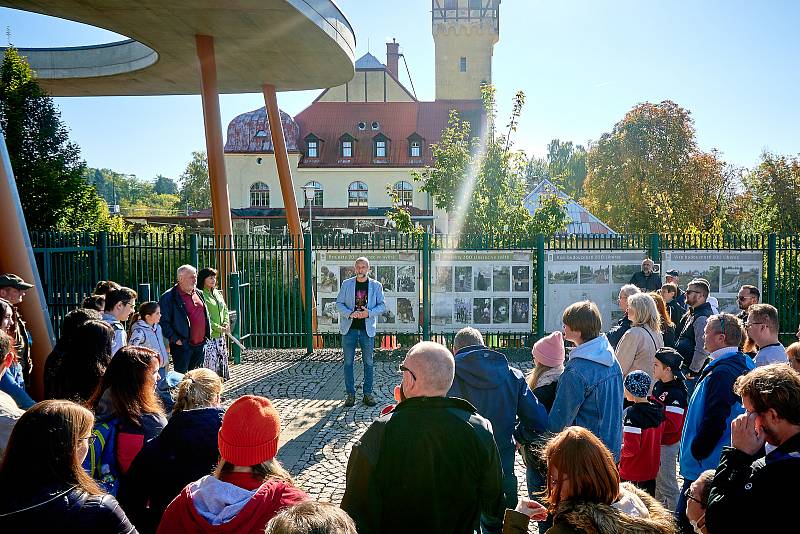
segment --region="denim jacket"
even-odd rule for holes
[[[610,450],[617,462],[620,458],[622,434],[623,380],[621,368],[605,335],[601,335],[573,349],[558,383],[555,400],[549,415],[549,431],[556,433],[571,425],[581,426],[593,432]]]

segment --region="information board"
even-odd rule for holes
[[[431,328],[434,333],[453,332],[467,326],[474,326],[483,332],[531,332],[531,292],[532,286],[531,253],[522,251],[447,251],[433,253],[431,277]]]
[[[419,253],[414,251],[373,251],[369,252],[317,251],[316,256],[317,279],[316,277],[318,326],[319,332],[339,332],[339,317],[336,301],[342,281],[354,276],[354,261],[362,255],[370,260],[370,277],[379,281],[383,286],[386,311],[378,317],[378,332],[416,333],[419,329]]]
[[[547,253],[545,288],[545,331],[550,332],[562,329],[562,315],[565,308],[576,301],[591,300],[597,305],[601,313],[604,332],[624,314],[618,305],[619,288],[629,283],[633,274],[641,270],[641,263],[646,257],[645,251],[610,251],[552,251]]]

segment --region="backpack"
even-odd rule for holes
[[[109,421],[95,424],[92,433],[95,438],[83,463],[83,467],[90,476],[97,481],[107,493],[116,496],[119,485],[120,477],[126,473],[137,454],[144,447],[144,434],[135,430],[130,432],[130,425],[122,425],[117,417]]]

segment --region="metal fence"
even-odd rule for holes
[[[531,253],[532,285],[531,289],[532,327],[520,331],[489,334],[487,342],[495,346],[517,347],[528,346],[544,332],[544,315],[562,311],[546,309],[544,295],[546,251],[627,250],[642,251],[658,263],[663,252],[688,250],[759,251],[764,255],[763,275],[764,301],[777,306],[785,341],[795,332],[800,318],[800,235],[661,235],[657,234],[532,236],[524,239],[488,235],[464,236],[375,234],[369,235],[314,235],[313,241],[306,236],[304,247],[297,237],[262,235],[239,235],[222,238],[195,234],[151,234],[65,233],[43,232],[30,235],[54,328],[59,331],[63,316],[90,295],[97,281],[110,279],[139,291],[141,300],[155,300],[175,283],[177,267],[185,263],[200,267],[215,266],[224,272],[231,256],[235,256],[237,270],[223,283],[229,306],[238,315],[234,332],[249,348],[340,347],[340,336],[312,328],[312,315],[317,312],[313,301],[303,304],[300,270],[314,273],[313,257],[316,251],[353,251],[368,256],[375,251],[415,251],[419,258],[419,323],[416,333],[393,334],[391,341],[405,347],[421,339],[450,342],[453,334],[433,334],[431,326],[431,255],[438,251],[526,251]],[[308,277],[305,290],[311,294],[315,281]],[[382,341],[390,332],[378,330]]]

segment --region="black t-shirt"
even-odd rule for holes
[[[354,311],[363,311],[367,309],[369,280],[362,282],[356,281],[355,296],[355,306]],[[361,318],[354,318],[350,329],[365,330],[365,319]]]

